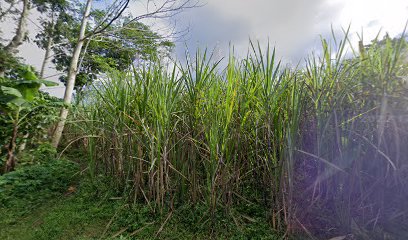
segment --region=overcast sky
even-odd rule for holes
[[[286,62],[295,64],[313,50],[317,49],[320,39],[320,34],[324,37],[330,37],[332,25],[336,33],[351,24],[351,37],[353,41],[358,42],[357,34],[364,30],[364,39],[366,43],[375,37],[381,28],[384,35],[387,31],[392,37],[401,33],[408,18],[408,0],[403,0],[202,0],[205,6],[184,12],[170,21],[176,21],[178,30],[182,30],[189,26],[190,31],[187,35],[177,41],[176,45],[175,54],[178,58],[184,58],[186,47],[193,53],[197,47],[212,49],[216,48],[215,57],[220,58],[228,55],[229,43],[233,44],[237,53],[242,56],[247,52],[250,37],[253,41],[259,41],[264,44],[269,40],[270,44],[276,47],[278,56]],[[39,69],[44,52],[36,47],[33,43],[25,43],[20,49],[20,55],[29,63]],[[144,5],[140,3],[133,3],[129,9],[135,15],[144,11]],[[0,28],[6,37],[13,29],[11,23],[1,23]],[[54,95],[62,96],[63,88],[55,88],[49,91]],[[36,27],[30,22],[30,37],[35,37]],[[56,72],[49,68],[47,75],[51,75]],[[160,28],[160,23],[153,26]]]
[[[342,27],[347,28],[351,23],[351,37],[356,43],[358,40],[356,32],[360,33],[363,28],[365,43],[373,39],[382,27],[383,33],[388,32],[392,36],[401,33],[408,18],[408,0],[402,0],[207,0],[207,6],[191,10],[179,16],[177,25],[181,28],[189,24],[191,28],[191,33],[184,38],[189,49],[194,49],[198,46],[212,48],[218,45],[216,53],[222,56],[228,56],[228,47],[230,40],[237,52],[245,54],[249,45],[248,38],[265,44],[269,38],[269,43],[276,47],[278,55],[286,61],[296,64],[298,60],[303,58],[309,52],[317,48],[320,41],[320,35],[328,38],[331,34],[331,25],[336,32],[341,33]],[[177,52],[180,58],[185,52],[185,44],[177,44]]]

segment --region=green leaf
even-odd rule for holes
[[[23,105],[27,104],[27,101],[23,98],[15,98],[8,103],[9,107],[11,103],[12,105],[13,103],[13,105],[22,107]]]
[[[23,76],[24,79],[29,80],[38,80],[38,79],[35,73],[29,65],[25,70],[25,71],[22,76]]]
[[[28,101],[33,101],[34,97],[38,95],[38,91],[42,83],[43,84],[47,86],[54,86],[59,85],[56,83],[51,81],[43,80],[21,80],[17,82],[17,87],[22,94],[23,97]]]
[[[21,91],[23,96],[25,100],[29,101],[33,101],[35,97],[38,93],[38,89],[40,88],[34,87],[36,88],[24,87],[26,88],[21,88],[20,91]]]
[[[39,80],[41,83],[48,87],[57,86],[58,86],[58,83],[52,81],[44,80]]]
[[[23,97],[21,93],[18,89],[10,87],[2,86],[1,87],[1,92],[2,90],[3,94],[8,95],[12,95],[18,98],[19,98]]]

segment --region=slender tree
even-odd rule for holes
[[[71,104],[72,96],[75,84],[81,54],[84,44],[88,39],[105,34],[109,32],[109,27],[117,21],[123,14],[129,5],[130,0],[119,0],[115,1],[108,7],[105,15],[101,21],[95,23],[93,29],[87,32],[87,24],[90,17],[92,4],[92,0],[88,0],[86,4],[85,10],[82,18],[80,30],[76,45],[73,52],[67,77],[66,83],[66,87],[64,95],[64,103],[67,105]],[[153,11],[149,11],[145,14],[133,17],[126,22],[123,26],[124,27],[132,23],[148,18],[167,18],[171,17],[185,9],[197,7],[198,3],[196,0],[165,0],[160,3],[155,3],[155,1],[147,1],[148,4],[153,4],[157,6]],[[68,107],[62,107],[60,114],[60,120],[55,128],[52,140],[52,146],[57,147],[60,141],[68,113]]]
[[[0,44],[1,49],[0,64],[0,76],[4,76],[6,71],[12,68],[16,64],[10,64],[10,59],[15,58],[18,52],[18,48],[27,38],[28,33],[27,24],[29,15],[32,9],[35,9],[41,13],[40,18],[44,30],[44,34],[49,37],[48,41],[42,41],[42,45],[37,42],[40,47],[46,50],[46,55],[41,72],[42,73],[40,77],[42,77],[46,65],[49,58],[50,50],[47,44],[52,45],[52,34],[55,23],[54,21],[55,15],[64,10],[68,3],[68,0],[4,0],[8,5],[5,7],[0,6],[0,21],[4,21],[10,15],[12,16],[17,15],[17,26],[14,34],[10,41],[6,43]],[[20,2],[22,6],[22,10],[18,10],[16,7]]]
[[[65,89],[64,98],[64,103],[68,105],[71,103],[72,97],[73,92],[75,84],[75,80],[77,72],[78,63],[81,52],[85,39],[85,33],[92,6],[92,0],[87,0],[87,1],[81,24],[77,45],[75,46],[72,57],[67,79],[67,84]],[[53,135],[52,144],[55,148],[58,146],[65,124],[66,119],[68,115],[68,108],[62,107],[60,114],[60,120],[57,125]]]
[[[17,48],[21,45],[26,37],[27,33],[27,21],[29,13],[31,6],[31,2],[28,0],[24,0],[22,1],[23,5],[23,8],[21,12],[18,24],[15,35],[14,36],[11,40],[5,47],[5,51],[15,53],[17,52]]]
[[[54,42],[59,43],[65,39],[63,35],[58,30],[58,19],[60,15],[65,13],[69,6],[69,2],[66,0],[56,0],[52,1],[42,0],[33,0],[34,3],[37,4],[37,10],[41,13],[40,20],[42,28],[42,31],[37,34],[34,41],[38,47],[45,50],[44,57],[42,62],[39,76],[42,78],[44,77],[45,70],[50,61],[52,57],[52,49]]]
[[[121,22],[112,25],[109,29],[118,29],[118,31],[113,31],[109,33],[88,39],[84,46],[84,50],[81,56],[79,64],[74,88],[77,93],[81,91],[84,87],[90,84],[102,74],[107,72],[113,69],[122,71],[127,69],[132,65],[134,61],[150,61],[169,54],[174,44],[162,36],[152,31],[149,27],[142,23],[138,22],[134,22],[122,28],[124,19],[119,21]],[[56,44],[53,49],[55,54],[53,60],[57,70],[68,73],[70,63],[68,60],[71,53],[72,46],[75,45],[72,38],[68,37],[69,44]],[[62,75],[59,80],[65,84],[67,81],[67,75]],[[74,22],[72,25],[76,25]]]
[[[23,42],[26,38],[27,34],[27,22],[29,14],[31,7],[31,2],[28,0],[22,0],[22,10],[18,19],[17,27],[14,35],[10,41],[2,47],[1,51],[2,51],[5,58],[2,58],[0,63],[0,77],[4,77],[6,69],[7,64],[5,64],[7,56],[14,55],[18,54],[18,48]],[[10,13],[14,13],[13,9],[16,3],[15,1],[9,1],[9,8],[1,11],[0,20],[2,20],[6,15]]]

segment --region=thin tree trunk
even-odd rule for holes
[[[23,0],[23,7],[19,20],[15,35],[14,36],[9,43],[4,47],[4,51],[14,54],[18,53],[18,52],[17,48],[21,45],[26,37],[27,33],[27,21],[29,13],[30,7],[30,1],[28,0]],[[4,77],[5,71],[8,70],[1,67],[0,68],[0,77]]]
[[[10,42],[5,48],[5,51],[9,52],[16,53],[17,49],[23,42],[27,34],[27,29],[26,31],[27,25],[27,21],[29,13],[30,7],[30,1],[28,0],[23,0],[23,9],[21,13],[17,29],[15,35]]]
[[[51,48],[53,44],[53,38],[52,38],[54,27],[54,17],[52,14],[51,31],[47,38],[47,46],[45,50],[45,53],[43,61],[41,66],[40,77],[41,79],[44,78],[44,73],[47,65],[48,65],[50,57],[51,49]]]
[[[15,119],[14,119],[12,135],[7,151],[8,151],[5,165],[4,166],[4,173],[6,173],[14,170],[16,163],[15,156],[16,142],[18,131],[18,122],[19,120],[20,108],[17,112]]]
[[[73,91],[74,89],[77,71],[79,57],[84,43],[85,32],[87,23],[91,10],[92,0],[88,0],[86,5],[85,12],[82,19],[78,41],[73,53],[67,79],[67,83],[64,95],[64,102],[67,106],[71,103]],[[66,107],[62,107],[60,114],[60,119],[57,125],[53,135],[52,144],[55,147],[57,147],[60,141],[65,124],[68,114],[68,110]]]
[[[28,136],[29,138],[29,134],[27,131],[27,133],[23,135],[22,143],[20,145],[18,151],[21,152],[25,150],[27,144]]]

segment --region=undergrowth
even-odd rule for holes
[[[217,209],[213,214],[214,218],[210,218],[210,213],[204,204],[190,205],[179,205],[172,208],[166,208],[159,212],[155,212],[146,204],[133,203],[132,199],[122,198],[123,194],[109,184],[112,180],[105,176],[99,175],[91,178],[86,169],[79,170],[79,164],[64,159],[24,166],[13,172],[0,176],[0,223],[2,227],[0,231],[0,239],[167,239],[207,239],[211,238],[224,239],[278,239],[276,234],[265,220],[266,210],[252,204],[244,204],[227,212],[221,208]]]

